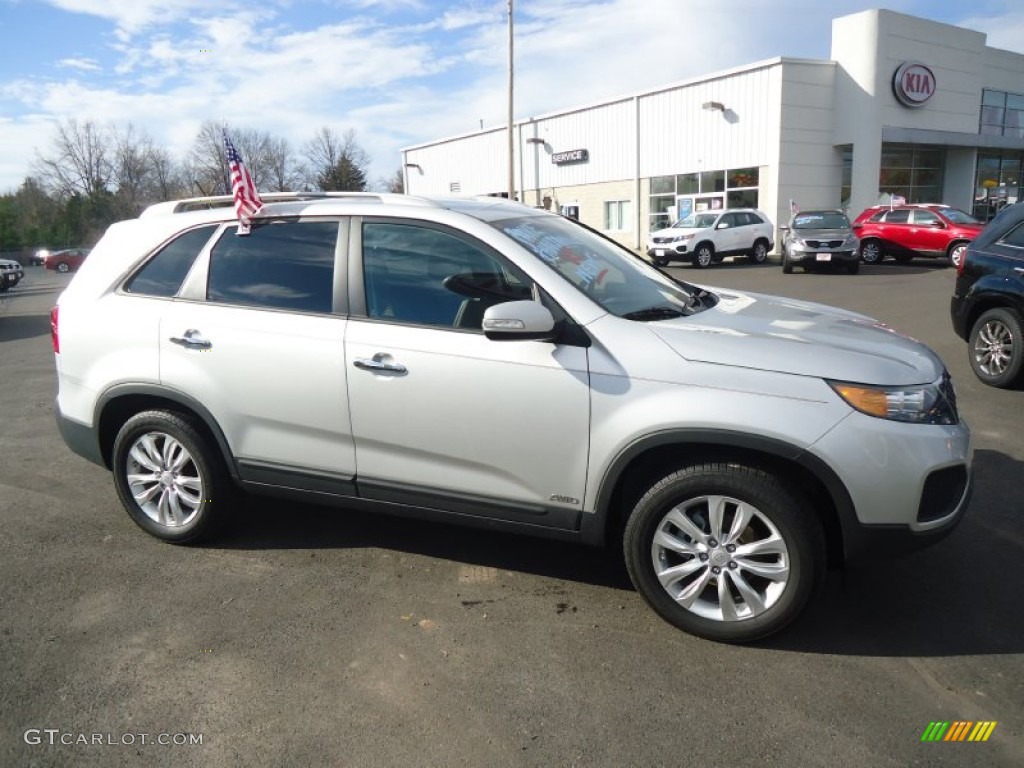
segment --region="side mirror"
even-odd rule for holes
[[[945,228],[945,224],[940,220],[936,220],[929,222],[929,226],[936,228]]]
[[[716,229],[722,229],[729,228],[729,225],[730,226],[728,222],[720,222],[716,227]]]
[[[483,332],[487,338],[494,341],[535,340],[543,341],[553,339],[555,335],[555,321],[550,311],[540,303],[533,301],[508,301],[489,307],[484,313],[482,323]]]

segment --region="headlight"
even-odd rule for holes
[[[673,240],[673,242],[678,242],[691,240],[695,236],[692,234],[687,234],[683,235],[676,236]]]
[[[870,416],[897,421],[924,424],[951,425],[959,423],[955,395],[947,373],[940,380],[931,384],[902,387],[877,387],[833,381],[827,382],[839,396],[853,408]]]
[[[852,233],[845,238],[843,245],[846,246],[850,246],[858,244],[858,237]]]

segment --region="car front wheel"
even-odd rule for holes
[[[695,267],[704,268],[710,266],[714,259],[715,255],[714,247],[709,243],[701,243],[696,248],[693,255],[692,262]]]
[[[57,265],[56,270],[62,273],[65,273],[69,271],[69,266],[66,262],[62,262]]]
[[[1013,388],[1021,382],[1024,365],[1024,333],[1022,319],[1016,312],[1002,307],[984,312],[974,324],[969,337],[970,363],[978,379],[991,386],[999,388]]]
[[[660,480],[644,494],[631,513],[624,534],[625,561],[632,581],[646,601],[665,619],[685,631],[711,640],[736,643],[753,641],[779,631],[798,615],[821,580],[824,567],[824,541],[819,521],[777,477],[755,468],[721,463],[688,466]]]
[[[947,254],[950,265],[955,268],[959,268],[962,259],[967,249],[968,243],[966,242],[957,242],[950,245]]]
[[[123,505],[136,524],[157,538],[176,543],[194,542],[211,535],[224,523],[234,497],[234,487],[220,457],[190,419],[180,414],[158,410],[137,413],[122,426],[114,442],[112,465],[116,489]]]

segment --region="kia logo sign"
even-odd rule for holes
[[[915,108],[923,106],[935,92],[936,84],[933,72],[926,65],[916,62],[905,62],[896,71],[893,78],[893,90],[897,100],[905,106]]]

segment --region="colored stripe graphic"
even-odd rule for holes
[[[937,721],[932,721],[921,736],[921,742],[930,741],[939,741],[945,733],[949,726],[949,722]]]
[[[962,742],[966,741],[975,742],[988,741],[998,721],[931,721],[920,737],[920,742]]]

